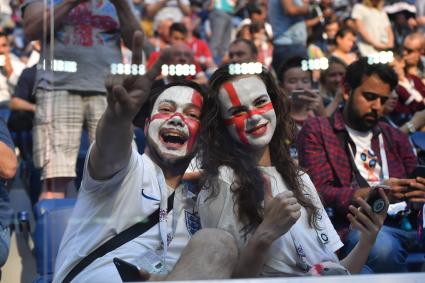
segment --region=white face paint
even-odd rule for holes
[[[231,136],[239,142],[257,148],[263,148],[269,144],[273,136],[276,126],[276,117],[274,109],[265,85],[261,79],[256,76],[251,76],[247,77],[242,77],[230,82],[226,82],[221,88],[219,94],[220,108],[222,117],[225,121],[228,130]]]
[[[183,158],[191,154],[199,131],[201,110],[203,101],[201,95],[193,89],[185,86],[175,86],[167,89],[159,95],[154,105],[147,127],[147,131],[151,144],[162,158],[170,160]]]

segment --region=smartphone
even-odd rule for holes
[[[312,97],[315,97],[312,94],[303,90],[293,90],[291,94],[291,98],[294,100],[302,100],[298,97],[301,95]],[[312,90],[312,91],[318,94],[319,92],[319,90],[313,89]]]
[[[412,173],[411,173],[409,177],[413,179],[418,178],[416,177],[421,177],[425,178],[425,166],[419,165],[419,167],[418,165]]]
[[[298,97],[301,95],[309,95],[303,90],[294,90],[293,92],[292,90],[291,96],[292,100],[302,100]]]
[[[371,207],[373,212],[377,214],[380,214],[385,208],[385,201],[379,193],[379,188],[385,189],[383,190],[386,194],[385,190],[390,190],[391,188],[387,186],[383,185],[377,185],[372,188],[366,200],[366,201]]]
[[[123,282],[128,282],[141,281],[141,277],[139,273],[139,269],[134,265],[129,263],[128,262],[116,257],[112,260],[115,265],[118,271]]]

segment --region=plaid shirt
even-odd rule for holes
[[[298,136],[297,140],[300,166],[305,169],[310,176],[318,191],[325,207],[330,207],[334,209],[335,216],[333,222],[335,228],[344,234],[341,229],[348,228],[349,222],[346,216],[348,212],[348,208],[354,193],[359,187],[353,176],[349,159],[335,132],[340,131],[346,131],[345,125],[343,120],[342,111],[336,111],[333,118],[333,126],[330,119],[323,117],[318,117],[307,120]],[[378,122],[379,127],[373,128],[372,147],[373,151],[377,154],[379,163],[381,159],[379,147],[379,133],[383,132],[384,143],[387,159],[390,177],[399,178],[406,178],[413,171],[417,164],[417,160],[406,135],[398,130],[383,122]],[[349,139],[350,144],[354,146],[353,140]]]

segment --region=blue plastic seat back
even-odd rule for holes
[[[60,243],[76,200],[77,199],[48,199],[38,202],[34,207],[34,213],[36,221],[36,225],[34,233],[34,241],[37,271],[40,276],[50,278],[54,271],[54,267]]]

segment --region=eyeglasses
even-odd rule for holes
[[[381,105],[385,104],[385,102],[390,98],[387,96],[382,96],[374,93],[368,92],[363,92],[363,97],[368,101],[373,101],[379,99],[380,99]]]

